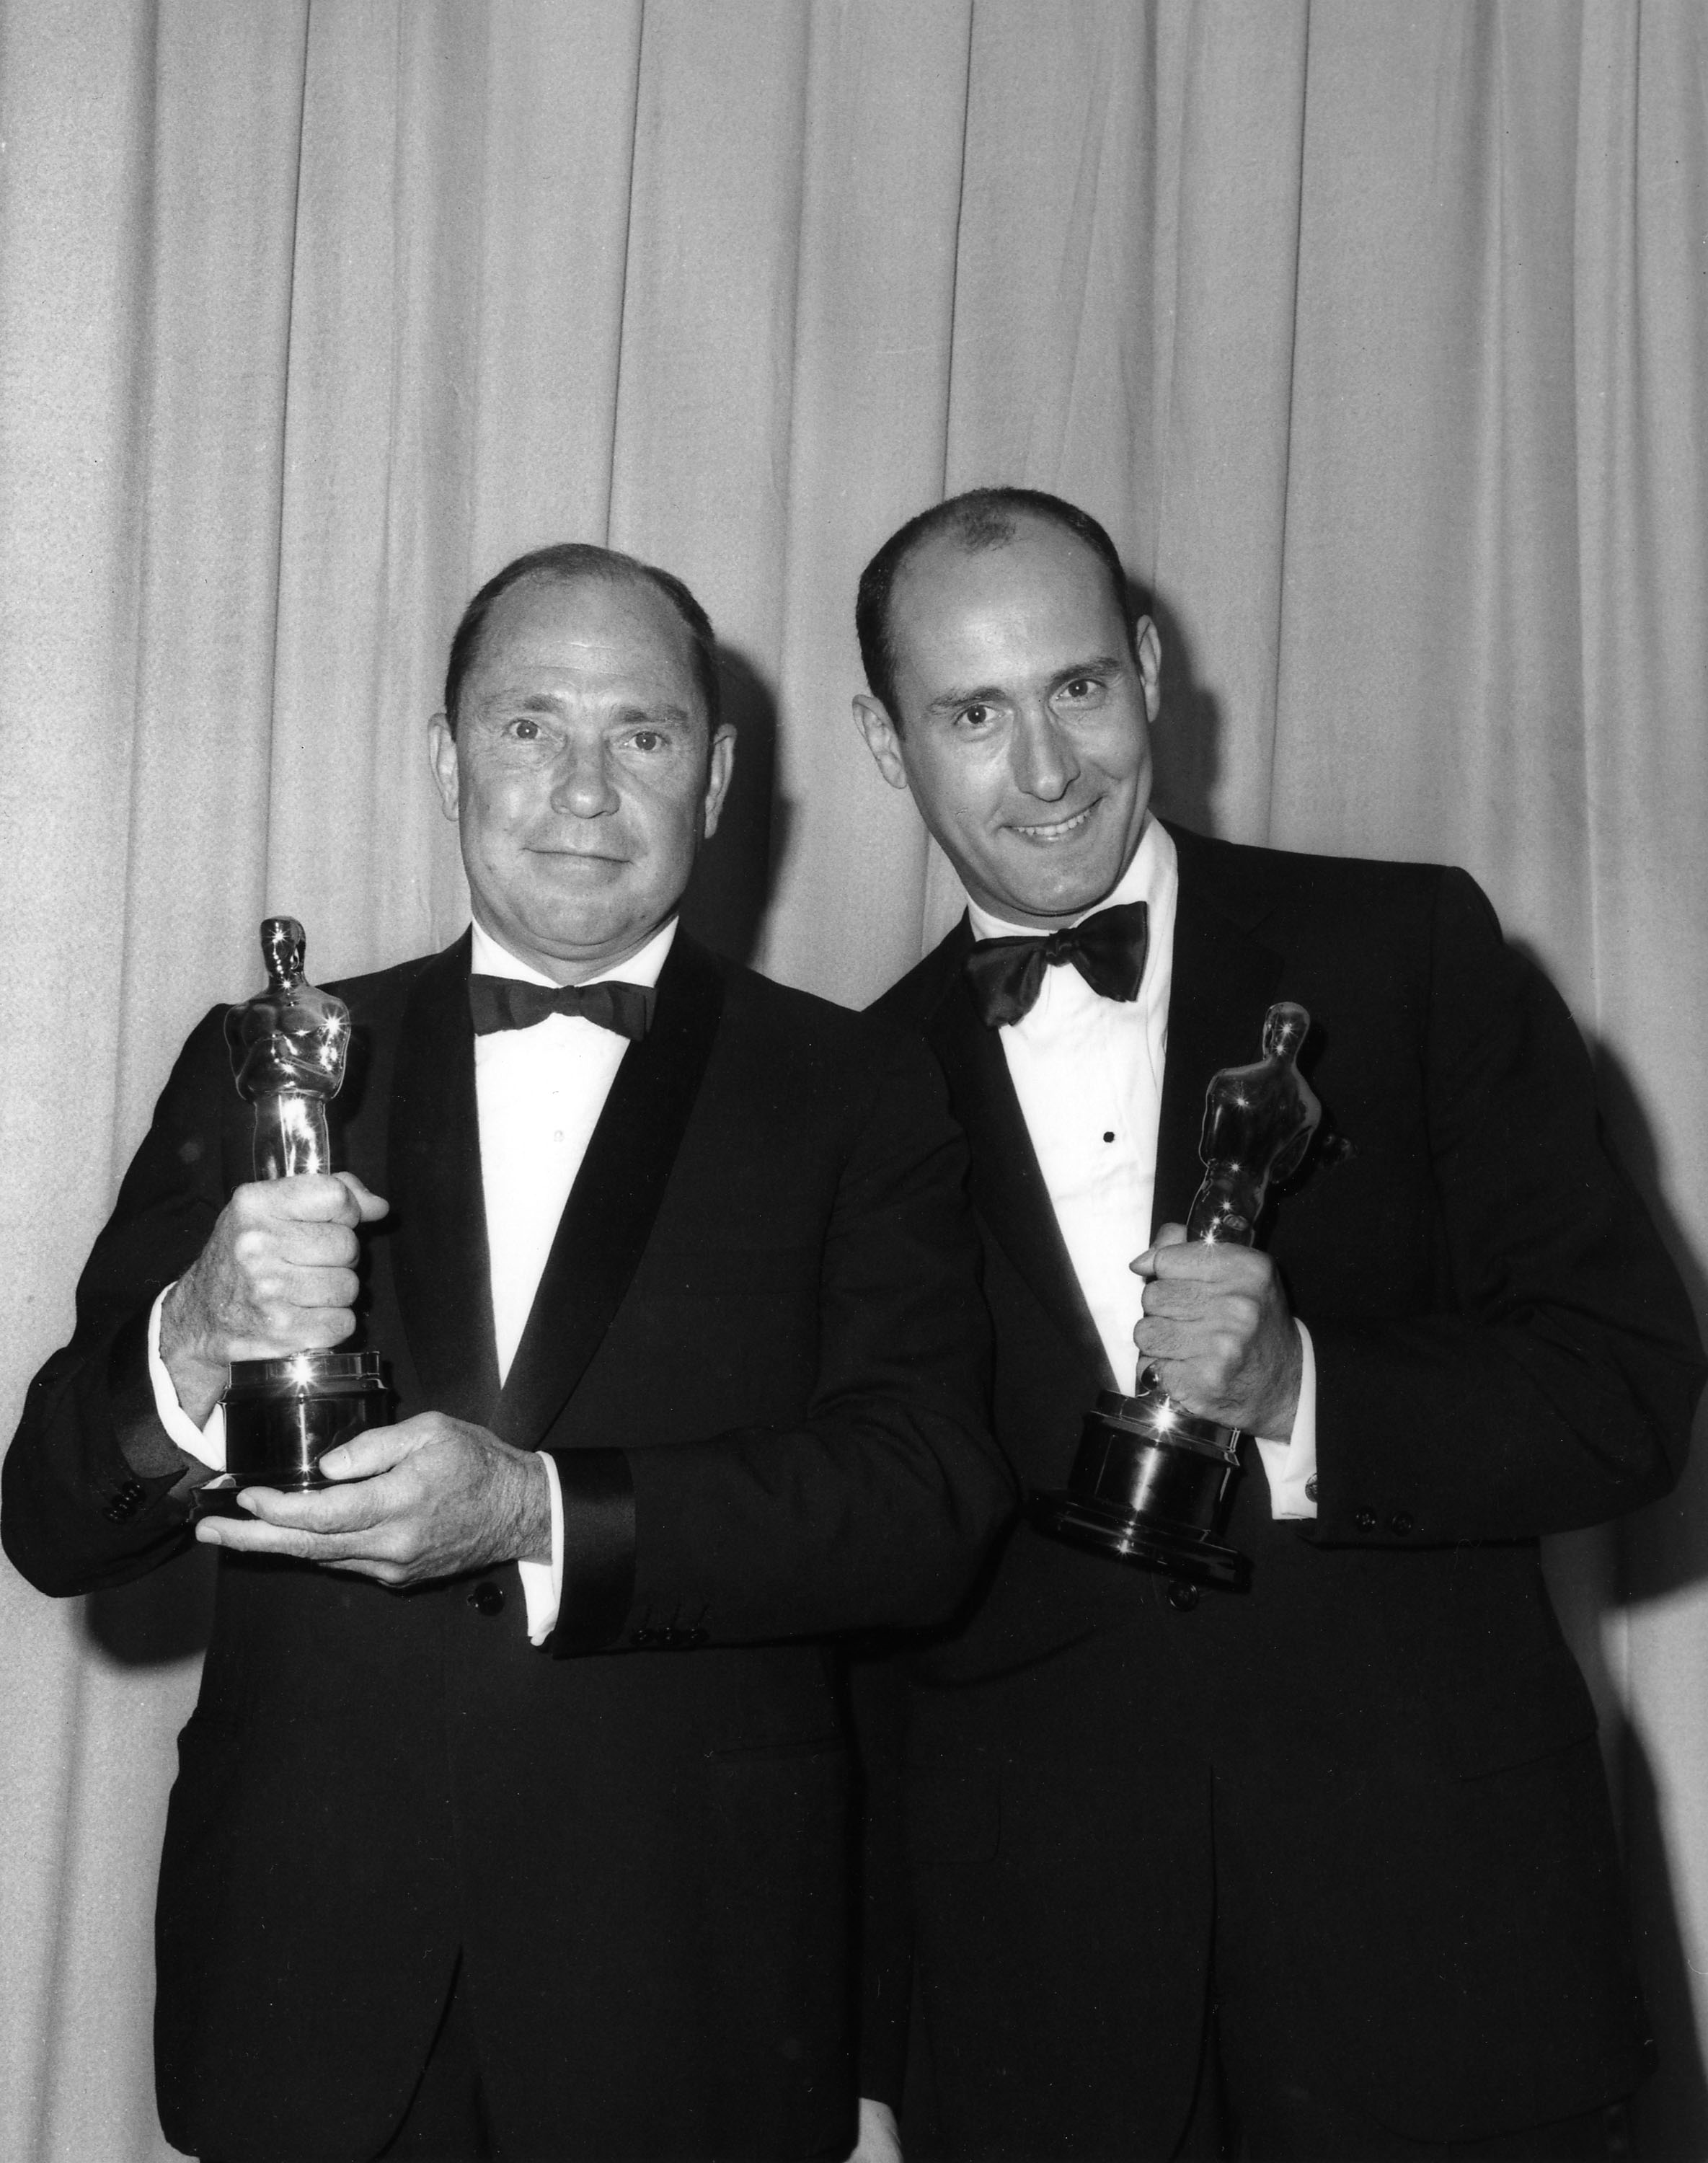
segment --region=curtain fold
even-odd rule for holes
[[[1294,848],[1465,862],[1569,997],[1596,1057],[1610,1126],[1708,1312],[1708,861],[1700,835],[1708,791],[1708,18],[1691,1],[1344,0],[108,0],[0,10],[0,1239],[11,1257],[0,1388],[8,1432],[29,1374],[70,1330],[71,1286],[179,1042],[202,1010],[254,988],[263,913],[301,916],[317,979],[385,964],[451,936],[467,910],[455,843],[427,780],[424,733],[461,604],[511,554],[558,537],[610,541],[687,577],[719,626],[741,746],[734,795],[691,902],[705,933],[787,981],[862,1003],[913,961],[960,905],[944,864],[853,734],[855,578],[893,526],[947,490],[1014,479],[1084,501],[1154,594],[1166,652],[1158,780],[1164,806],[1206,830]],[[48,2159],[162,2157],[149,2072],[152,1889],[176,1733],[193,1700],[212,1582],[200,1557],[127,1592],[55,1605],[1,1571],[0,2153]],[[1639,2108],[1639,2154],[1707,2151],[1708,1470],[1638,1521],[1559,1545],[1549,1568],[1601,1705],[1664,2065]]]

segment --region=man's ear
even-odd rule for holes
[[[883,702],[867,694],[856,694],[852,702],[853,719],[881,774],[893,789],[906,790],[909,785],[901,751],[899,734]]]
[[[458,818],[459,801],[457,742],[443,712],[433,714],[429,723],[429,757],[443,814],[446,818],[453,821]]]
[[[737,732],[733,724],[720,724],[710,744],[706,788],[703,800],[702,839],[709,839],[715,834],[733,772]]]
[[[1147,615],[1138,617],[1134,628],[1134,644],[1148,720],[1154,725],[1160,711],[1160,687],[1161,654],[1160,636],[1153,620]]]

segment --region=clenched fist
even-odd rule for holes
[[[1142,1317],[1133,1334],[1141,1368],[1154,1364],[1168,1394],[1197,1415],[1277,1442],[1291,1438],[1302,1370],[1300,1339],[1274,1265],[1266,1254],[1245,1246],[1188,1241],[1182,1225],[1162,1226],[1153,1245],[1129,1265],[1143,1279]]]
[[[170,1291],[162,1311],[160,1349],[182,1407],[198,1425],[206,1422],[225,1385],[229,1362],[333,1348],[352,1333],[357,1291],[358,1225],[383,1218],[390,1206],[351,1173],[305,1175],[238,1186],[223,1209],[201,1255]]]

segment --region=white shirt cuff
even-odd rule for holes
[[[551,1551],[549,1561],[518,1560],[517,1566],[524,1594],[530,1642],[536,1646],[543,1645],[556,1626],[561,1603],[563,1563],[563,1508],[558,1470],[549,1452],[541,1451],[548,1486],[551,1517]]]
[[[1303,1357],[1297,1403],[1290,1439],[1283,1441],[1255,1438],[1269,1485],[1273,1520],[1314,1520],[1318,1514],[1316,1497],[1317,1450],[1316,1421],[1317,1382],[1313,1347],[1307,1328],[1295,1318]]]
[[[225,1426],[223,1402],[216,1405],[205,1426],[199,1429],[182,1407],[160,1349],[163,1305],[173,1286],[169,1284],[155,1301],[149,1317],[147,1346],[149,1370],[157,1414],[170,1439],[182,1451],[222,1474],[225,1469]]]

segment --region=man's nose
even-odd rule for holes
[[[1012,741],[1011,763],[1015,783],[1024,793],[1050,804],[1061,799],[1082,771],[1075,751],[1046,706],[1040,704],[1019,710]]]
[[[572,736],[563,747],[553,769],[551,799],[553,809],[579,818],[596,817],[617,809],[621,799],[612,780],[607,749],[602,737],[585,741]]]

